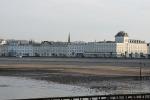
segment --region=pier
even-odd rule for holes
[[[144,93],[142,94],[122,94],[108,95],[98,95],[84,96],[78,96],[64,97],[57,97],[43,98],[37,98],[23,99],[15,99],[18,100],[150,100],[150,93]]]

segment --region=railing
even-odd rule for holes
[[[15,99],[18,100],[150,100],[150,93],[144,93],[142,94],[124,94],[110,95],[98,95],[84,96],[78,96],[64,97],[57,97],[43,98],[34,98],[30,99],[32,98],[28,99]]]

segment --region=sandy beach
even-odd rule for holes
[[[0,76],[12,76],[23,77],[27,77],[35,79],[50,81],[66,84],[73,84],[80,85],[84,83],[88,84],[89,83],[97,81],[108,80],[125,80],[138,79],[139,75],[140,67],[142,68],[142,76],[147,76],[149,79],[150,73],[150,60],[148,59],[112,59],[92,58],[0,58]]]
[[[150,89],[149,87],[150,81],[150,59],[113,59],[91,58],[42,58],[0,58],[0,76],[1,80],[0,85],[0,97],[7,98],[17,98],[52,97],[57,96],[90,95],[115,94],[122,94],[145,93],[149,93]],[[142,70],[142,80],[140,80],[140,66]]]
[[[125,75],[129,76],[133,75],[134,76],[138,75],[139,69],[139,67],[142,67],[142,71],[144,75],[148,75],[148,74],[150,70],[150,59],[111,59],[93,58],[54,58],[0,58],[0,69],[10,69],[25,70],[29,69],[48,70],[55,70],[66,72],[86,74],[103,75],[119,75],[123,76]]]
[[[138,84],[133,86],[139,86],[141,84],[139,74],[140,76],[140,66],[142,69],[142,74],[144,82],[148,82],[149,84],[150,76],[150,60],[148,59],[109,59],[91,58],[93,59],[87,58],[36,58],[0,58],[0,76],[5,76],[22,77],[39,80],[43,80],[49,82],[53,82],[61,84],[65,84],[77,86],[80,86],[98,90],[99,91],[105,90],[109,92],[112,90],[112,92],[121,88],[122,89],[126,89],[124,88],[131,89],[131,92],[133,87],[129,87],[131,86],[129,85]],[[136,87],[134,88],[138,88],[140,87]],[[145,83],[142,84],[145,85]]]

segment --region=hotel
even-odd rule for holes
[[[42,43],[37,43],[33,41],[19,40],[0,40],[0,56],[16,56],[14,57],[23,56],[30,57],[34,56],[43,57],[99,57],[118,58],[150,58],[150,44],[149,44],[144,41],[133,39],[129,39],[129,38],[128,34],[123,31],[119,31],[115,36],[115,41],[109,41],[89,42],[71,42],[70,39],[70,35],[69,33],[68,42],[62,42],[44,41],[40,42]]]

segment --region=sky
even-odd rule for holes
[[[40,41],[44,40],[53,41],[67,41],[69,31],[71,36],[71,41],[94,41],[113,40],[116,33],[120,31],[124,31],[128,33],[131,39],[135,39],[146,40],[146,42],[150,42],[150,0],[0,0],[0,38],[5,39],[19,39]]]

